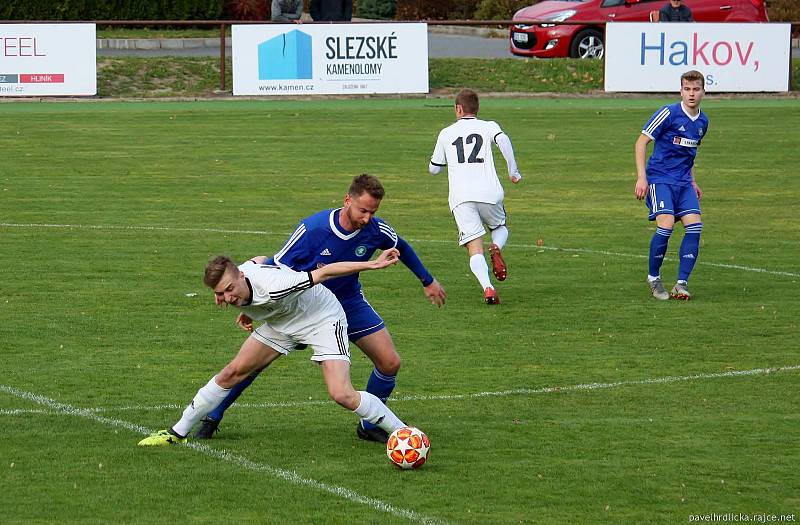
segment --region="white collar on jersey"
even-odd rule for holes
[[[681,104],[681,108],[685,115],[693,121],[695,121],[699,118],[700,114],[700,111],[698,107],[698,112],[696,115],[692,116],[687,110],[687,109],[684,105],[683,101],[681,101],[680,106]]]
[[[355,231],[348,233],[344,231],[336,219],[337,212],[341,213],[342,208],[338,208],[331,211],[329,218],[329,224],[332,232],[338,237],[343,240],[349,240],[353,238],[359,234],[361,230],[357,228]]]

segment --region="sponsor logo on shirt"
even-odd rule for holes
[[[679,128],[679,131],[685,132],[686,130],[682,124]]]
[[[681,146],[688,147],[696,148],[699,144],[698,140],[691,139],[683,137],[675,136],[673,139],[673,144]]]
[[[326,248],[319,254],[322,256],[330,256],[331,254],[330,250]]]

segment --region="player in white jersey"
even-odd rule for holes
[[[349,374],[350,365],[347,334],[347,320],[341,305],[327,288],[314,285],[332,278],[368,270],[377,270],[399,262],[399,251],[393,248],[383,252],[373,261],[333,263],[309,272],[297,272],[285,266],[264,264],[267,257],[258,257],[237,267],[227,256],[217,256],[206,267],[204,282],[214,291],[216,304],[234,306],[251,319],[265,321],[246,340],[233,360],[199,390],[179,421],[169,429],[158,432],[138,442],[143,446],[166,445],[184,442],[192,427],[225,398],[231,388],[255,372],[264,369],[280,356],[288,354],[298,346],[311,346],[313,350],[311,360],[320,364],[330,397],[337,403],[390,433],[404,425],[394,413],[374,395],[353,389]]]
[[[517,167],[511,142],[496,122],[477,119],[479,104],[478,95],[472,90],[464,89],[455,98],[455,112],[457,121],[440,132],[429,166],[430,173],[436,175],[446,166],[448,171],[449,191],[449,204],[459,230],[459,244],[467,248],[470,268],[480,284],[487,304],[499,304],[500,300],[490,279],[483,247],[484,225],[488,226],[492,240],[490,251],[493,273],[498,281],[506,280],[507,270],[501,251],[508,238],[505,209],[503,204],[504,192],[497,175],[493,159],[491,143],[495,143],[505,158],[510,179],[515,185],[523,178]]]

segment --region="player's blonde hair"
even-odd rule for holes
[[[464,112],[471,115],[477,114],[479,110],[479,98],[476,92],[470,89],[462,89],[457,95],[455,101],[455,105],[461,105]]]
[[[385,194],[384,188],[377,177],[365,173],[355,177],[352,182],[350,187],[348,193],[352,198],[356,198],[360,196],[365,192],[377,200],[382,200]]]
[[[217,286],[226,272],[231,269],[236,269],[236,266],[230,257],[223,255],[218,255],[209,261],[205,269],[204,278],[203,280],[204,284],[213,289]]]
[[[681,87],[683,87],[685,81],[692,82],[696,82],[696,81],[700,82],[704,89],[705,79],[704,75],[700,72],[696,70],[691,70],[686,72],[681,75]]]

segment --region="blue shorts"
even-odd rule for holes
[[[691,184],[683,186],[675,185],[664,183],[653,183],[648,186],[648,191],[646,199],[646,204],[648,208],[648,220],[655,220],[657,215],[666,214],[672,215],[676,217],[681,217],[688,214],[701,214],[699,201],[696,192]]]
[[[350,297],[340,301],[347,317],[348,329],[348,338],[352,342],[385,328],[384,321],[367,301],[361,292],[357,296]]]

